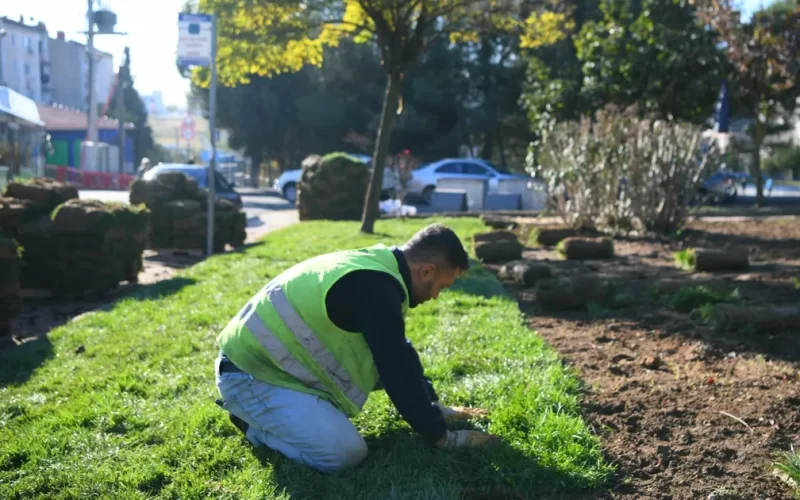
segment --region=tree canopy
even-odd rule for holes
[[[299,71],[307,65],[321,66],[327,47],[337,47],[347,38],[357,43],[374,42],[380,54],[382,66],[387,76],[373,154],[373,172],[365,204],[362,231],[371,233],[378,214],[378,197],[383,178],[384,160],[388,151],[405,77],[420,58],[437,40],[446,37],[452,42],[477,42],[484,33],[513,33],[520,37],[524,45],[533,46],[557,40],[561,33],[555,29],[564,19],[563,14],[548,11],[533,12],[532,3],[515,0],[419,0],[411,2],[392,0],[311,0],[299,3],[286,0],[200,0],[199,11],[216,13],[218,20],[219,44],[218,56],[219,78],[224,85],[248,83],[252,75],[265,76]],[[194,75],[196,84],[204,87],[208,82],[208,71],[197,71]]]

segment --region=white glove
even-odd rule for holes
[[[488,416],[488,411],[479,408],[457,407],[451,407],[444,405],[439,402],[433,402],[441,411],[445,421],[452,422],[462,420],[468,420],[472,418],[478,418]]]
[[[482,446],[499,441],[498,437],[481,431],[465,430],[450,431],[448,430],[446,434],[436,445],[439,449],[451,449],[472,446]]]

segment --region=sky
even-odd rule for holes
[[[188,90],[188,83],[178,74],[175,63],[178,32],[178,14],[185,0],[101,0],[94,3],[106,6],[117,14],[116,30],[128,35],[105,35],[95,36],[95,48],[113,55],[115,68],[119,66],[124,56],[124,47],[130,47],[131,69],[135,85],[140,94],[149,94],[156,90],[162,90],[166,105],[174,105],[184,108],[186,103],[185,95]],[[86,44],[86,26],[87,0],[0,0],[0,15],[16,21],[23,15],[27,24],[46,23],[50,38],[55,38],[58,31],[64,31],[67,39]]]
[[[166,105],[185,107],[188,83],[178,74],[175,63],[177,43],[177,16],[185,0],[101,0],[94,3],[106,6],[118,15],[116,30],[129,33],[125,36],[107,35],[94,37],[97,48],[113,55],[115,67],[121,63],[125,46],[130,47],[132,72],[137,90],[142,94],[149,94],[156,90],[162,90]],[[24,16],[26,24],[45,22],[51,37],[55,37],[57,31],[65,31],[66,38],[86,43],[86,35],[79,33],[86,30],[87,0],[3,0],[0,9],[0,15],[19,21],[20,14]],[[769,4],[772,0],[739,0],[744,17],[749,18],[756,9]]]

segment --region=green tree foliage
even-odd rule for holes
[[[371,154],[379,121],[386,75],[381,65],[379,52],[372,46],[344,39],[337,48],[326,48],[322,67],[307,66],[298,72],[265,77],[251,75],[250,83],[218,89],[217,124],[231,132],[230,146],[243,149],[256,166],[265,158],[277,161],[282,169],[297,168],[305,156],[343,150],[365,154]],[[524,68],[515,39],[505,40],[451,45],[447,39],[437,40],[410,71],[402,95],[402,113],[397,117],[388,152],[391,156],[408,149],[415,157],[431,160],[459,155],[461,145],[472,145],[482,155],[513,166],[522,166],[530,138],[525,112],[517,105]],[[192,92],[208,110],[208,89],[193,85]],[[484,62],[477,57],[485,48],[497,55]]]
[[[119,118],[117,105],[120,96],[124,96],[124,119],[134,124],[134,129],[125,132],[132,138],[134,145],[134,163],[138,164],[142,158],[147,157],[154,163],[166,159],[167,152],[156,144],[153,138],[152,130],[148,123],[148,113],[145,105],[134,85],[130,70],[130,54],[126,48],[125,59],[120,69],[121,80],[124,84],[124,95],[118,83],[116,87],[107,112],[108,117]]]
[[[609,103],[626,106],[636,103],[646,112],[651,112],[660,117],[672,116],[683,121],[702,122],[709,118],[723,78],[721,54],[716,47],[713,34],[698,24],[695,9],[685,0],[604,0],[600,3],[603,19],[586,23],[582,28],[575,42],[578,57],[582,62],[584,81],[583,91],[593,108]]]
[[[696,122],[709,118],[722,78],[722,55],[715,46],[715,38],[697,22],[696,9],[685,0],[603,0],[599,2],[571,0],[560,7],[573,19],[573,24],[563,24],[564,38],[556,43],[540,46],[531,52],[524,98],[534,130],[545,130],[555,121],[575,119],[610,104],[626,107],[637,103],[639,111]]]
[[[224,84],[247,83],[251,75],[270,76],[274,74],[299,71],[307,64],[322,65],[326,47],[337,47],[345,38],[360,43],[373,41],[380,53],[382,65],[387,77],[373,155],[373,173],[364,208],[362,231],[371,233],[378,214],[378,198],[383,179],[384,160],[389,150],[391,133],[395,123],[403,85],[409,72],[435,40],[448,36],[453,41],[478,41],[480,33],[515,30],[524,35],[523,42],[528,43],[553,35],[547,24],[528,17],[518,5],[526,4],[507,0],[422,0],[411,2],[399,2],[395,0],[309,0],[305,2],[291,2],[287,0],[200,0],[199,10],[217,14],[219,19],[219,77]],[[195,76],[200,85],[208,83],[208,72],[198,72]]]
[[[750,130],[753,142],[751,172],[756,179],[757,202],[760,206],[764,202],[761,164],[761,151],[764,139],[776,122],[788,123],[786,119],[794,108],[800,91],[798,80],[800,73],[800,35],[800,6],[792,2],[785,2],[774,8],[757,12],[750,21],[742,21],[741,16],[730,0],[697,0],[701,19],[716,32],[718,40],[724,47],[725,54],[730,64],[728,77],[731,82],[732,94],[739,110],[754,122]]]
[[[543,44],[531,49],[526,55],[528,65],[523,89],[522,102],[527,112],[532,129],[537,132],[547,128],[555,121],[573,120],[592,109],[583,91],[584,80],[582,70],[583,63],[578,57],[575,45],[575,34],[579,32],[585,24],[601,16],[596,0],[567,0],[561,3],[561,11],[572,20],[572,24],[560,26],[564,37],[554,43]]]

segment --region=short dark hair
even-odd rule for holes
[[[453,268],[465,271],[469,270],[469,257],[460,239],[453,230],[439,223],[435,223],[428,226],[419,231],[404,244],[402,249],[408,260],[423,263],[443,263]]]

